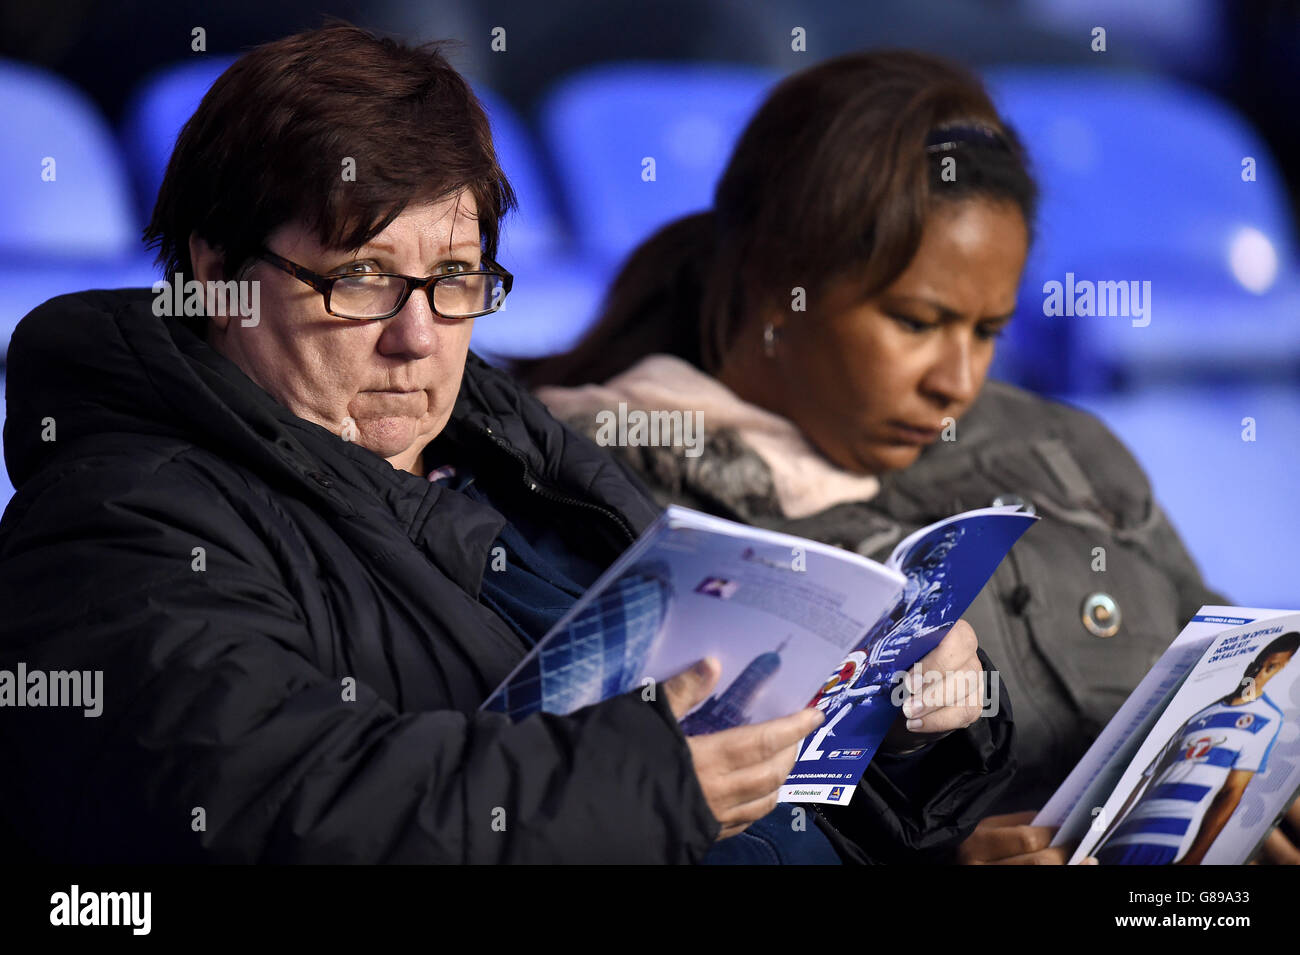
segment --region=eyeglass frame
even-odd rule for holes
[[[356,277],[351,275],[323,275],[285,258],[262,246],[256,257],[289,274],[321,294],[328,314],[349,321],[375,321],[389,319],[401,312],[415,291],[423,289],[430,307],[435,314],[448,321],[469,320],[499,311],[512,288],[514,275],[486,256],[481,260],[492,268],[436,274],[423,278],[398,273],[380,272],[357,273],[362,275],[401,278],[405,284],[405,291],[395,308],[385,315],[362,317],[347,316],[334,312],[330,306],[332,289],[335,281]],[[447,316],[437,310],[432,290],[438,281],[478,274],[493,275],[502,280],[502,305],[469,315]]]

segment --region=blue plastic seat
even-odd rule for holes
[[[143,222],[149,219],[179,132],[194,112],[211,85],[236,60],[234,56],[205,56],[159,69],[141,82],[127,105],[120,133],[124,152],[130,165]]]
[[[995,70],[986,75],[993,98],[1026,143],[1042,193],[1037,240],[1027,266],[1018,319],[1011,326],[1006,363],[1030,386],[1065,392],[1103,388],[1118,374],[1133,380],[1193,363],[1216,365],[1225,359],[1215,341],[1231,339],[1230,356],[1243,372],[1250,363],[1300,360],[1300,312],[1296,307],[1296,240],[1280,170],[1255,132],[1227,106],[1206,93],[1168,79],[1095,70],[1018,67]],[[1152,281],[1151,323],[1141,328],[1120,317],[1047,317],[1043,311],[1045,282],[1065,282],[1069,272],[1079,281]],[[1242,181],[1244,157],[1255,159],[1255,181]]]
[[[32,310],[46,301],[59,295],[92,289],[105,289],[149,287],[161,277],[161,270],[155,266],[147,255],[142,252],[134,255],[106,260],[77,260],[22,263],[22,280],[0,284],[0,355],[6,355],[10,338],[19,321]]]
[[[1222,37],[1230,29],[1231,7],[1217,0],[1143,0],[1139,4],[1129,0],[1018,0],[1020,16],[1078,44],[1081,36],[1087,45],[1094,27],[1104,24],[1110,43],[1139,49],[1144,60],[1153,60],[1169,71],[1185,73],[1190,70],[1205,74],[1224,65],[1221,56],[1205,56],[1208,51],[1221,49]]]
[[[622,64],[591,68],[562,81],[546,99],[541,110],[542,131],[557,169],[579,247],[590,257],[603,262],[616,261],[670,220],[711,206],[715,185],[743,128],[780,74],[771,71],[731,65]],[[654,158],[654,181],[643,180],[646,157]]]
[[[42,70],[8,61],[0,61],[0,116],[4,117],[5,133],[0,145],[0,246],[6,254],[38,259],[118,256],[128,254],[138,243],[126,175],[112,133],[92,102],[72,84]],[[54,174],[49,182],[42,177],[49,168]]]
[[[610,277],[606,272],[581,261],[556,264],[542,260],[532,260],[521,265],[515,272],[514,286],[504,310],[476,319],[470,346],[489,361],[547,354],[565,350],[575,344],[595,318]]]
[[[520,207],[503,225],[499,257],[505,266],[556,254],[568,243],[564,227],[535,143],[525,124],[509,105],[492,91],[479,87],[475,92],[488,114],[499,162],[516,195]]]
[[[0,245],[13,272],[0,287],[0,355],[5,353],[14,327],[32,308],[59,294],[97,287],[118,287],[152,283],[154,273],[138,237],[125,168],[108,125],[85,95],[59,78],[24,65],[0,61],[0,110],[8,124],[0,151]],[[41,173],[47,156],[53,160],[53,180],[44,182]]]
[[[1072,402],[1098,415],[1121,437],[1143,466],[1160,501],[1196,561],[1206,582],[1239,605],[1290,609],[1300,601],[1300,583],[1297,579],[1295,529],[1300,526],[1300,497],[1296,493],[1296,475],[1300,470],[1300,444],[1294,438],[1300,417],[1300,386],[1243,384],[1216,386],[1183,385],[1147,388],[1131,394],[1072,398]],[[1243,440],[1244,418],[1254,418],[1255,441]]]

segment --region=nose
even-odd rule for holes
[[[437,350],[438,324],[447,320],[441,318],[433,311],[430,298],[432,287],[413,291],[400,312],[383,322],[384,328],[379,340],[378,350],[386,355],[412,360],[428,357]]]
[[[974,352],[972,336],[967,330],[950,326],[939,338],[938,346],[940,351],[922,382],[922,388],[941,407],[967,404],[974,400],[978,391],[981,377],[977,364],[979,360]]]

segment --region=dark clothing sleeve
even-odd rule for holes
[[[579,862],[694,863],[708,850],[719,828],[700,791],[687,745],[665,700],[644,703],[638,694],[616,697],[564,717],[539,714],[514,724],[500,714],[447,710],[404,711],[359,680],[351,688],[338,643],[308,626],[295,587],[281,571],[294,540],[270,541],[256,531],[248,500],[205,479],[202,468],[174,461],[76,468],[8,512],[0,542],[0,666],[103,671],[103,716],[84,719],[80,710],[11,710],[0,723],[0,749],[7,753],[2,812],[54,861],[389,862],[420,863]],[[367,640],[417,639],[417,635],[373,632]]]

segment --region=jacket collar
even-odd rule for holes
[[[22,319],[12,338],[8,355],[5,460],[18,489],[56,459],[72,453],[79,436],[109,432],[144,433],[200,447],[253,472],[272,486],[289,488],[344,521],[359,525],[377,522],[376,507],[391,514],[409,537],[466,589],[476,593],[489,547],[505,521],[500,515],[409,472],[398,470],[374,453],[293,414],[181,322],[153,315],[149,289],[82,292],[52,299]],[[476,408],[473,401],[459,402],[454,416],[488,427],[496,418],[491,408]],[[56,441],[42,441],[42,420],[56,424]],[[477,359],[466,367],[467,379],[483,373]]]
[[[5,457],[14,485],[19,488],[56,457],[75,448],[78,436],[109,432],[144,433],[201,447],[251,470],[269,483],[290,488],[344,519],[363,522],[376,505],[392,513],[411,539],[453,569],[467,563],[476,589],[488,547],[505,520],[493,510],[392,465],[374,453],[293,414],[252,381],[238,366],[212,348],[184,322],[153,315],[153,294],[148,288],[75,293],[52,299],[21,320],[12,337],[8,355]],[[512,469],[567,496],[604,507],[623,527],[616,538],[638,533],[660,513],[651,496],[607,455],[555,422],[540,403],[503,372],[471,353],[467,358],[460,391],[448,425],[436,441],[454,440],[474,447],[486,466]],[[59,442],[42,441],[42,420],[57,420]],[[442,520],[454,509],[456,520]]]

